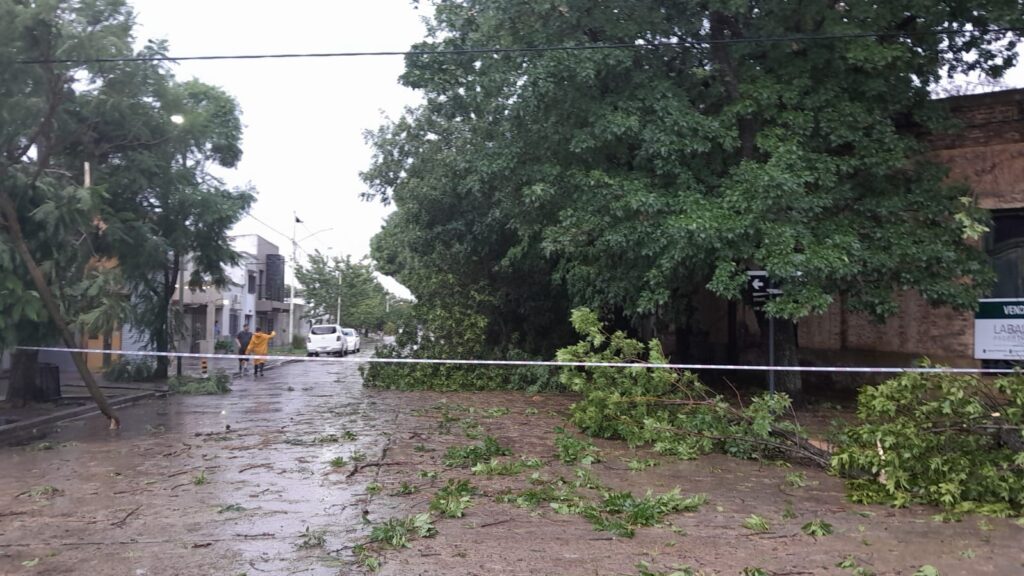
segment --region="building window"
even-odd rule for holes
[[[992,228],[986,239],[986,246],[996,273],[997,281],[990,294],[991,298],[1024,298],[1024,209],[992,211]]]
[[[256,277],[254,274],[248,274],[248,294],[256,294],[256,284],[257,286]]]

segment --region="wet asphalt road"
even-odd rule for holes
[[[383,408],[372,392],[363,390],[356,364],[318,364],[301,362],[274,368],[258,379],[250,376],[233,381],[233,392],[222,396],[173,396],[119,409],[123,429],[110,433],[99,416],[66,423],[42,443],[0,449],[0,574],[206,575],[211,574],[347,574],[353,545],[365,530],[361,517],[366,483],[374,480],[371,470],[348,479],[351,463],[337,469],[328,463],[339,455],[349,463],[353,457],[378,458],[397,407]]]

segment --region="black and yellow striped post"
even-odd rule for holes
[[[201,372],[201,376],[205,378],[206,377],[208,377],[208,363],[206,359],[202,359],[200,363]]]

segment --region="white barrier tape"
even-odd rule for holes
[[[943,373],[966,374],[1011,374],[1019,371],[1014,369],[953,368],[945,367],[857,367],[835,366],[830,367],[704,364],[550,361],[437,359],[360,357],[356,358],[258,355],[181,353],[175,352],[129,351],[50,347],[21,347],[16,348],[23,350],[91,353],[180,358],[210,358],[251,360],[255,359],[366,364],[372,363],[391,364],[438,364],[494,366],[537,366],[594,368],[599,367],[653,369],[759,371],[877,373]]]

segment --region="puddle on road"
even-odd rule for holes
[[[31,450],[32,446],[0,448],[0,465],[6,481],[0,485],[0,509],[14,513],[0,519],[0,574],[22,571],[21,562],[40,558],[38,566],[56,573],[204,574],[269,573],[337,574],[341,565],[350,562],[350,548],[362,528],[359,495],[364,494],[364,478],[346,478],[352,456],[376,459],[385,440],[379,417],[363,413],[369,407],[354,365],[328,371],[301,364],[278,368],[264,378],[235,380],[230,395],[157,399],[118,410],[124,424],[120,431],[108,431],[102,418],[94,417],[62,425],[45,439],[54,449]],[[316,394],[283,389],[320,380]],[[40,486],[53,486],[53,495],[36,498],[23,495]],[[335,456],[344,458],[347,465],[334,469],[329,463]]]

